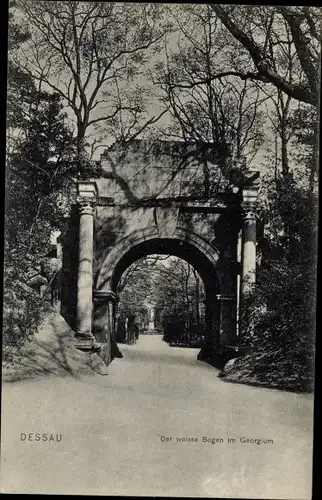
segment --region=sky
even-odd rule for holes
[[[266,157],[268,146],[272,146],[273,140],[273,135],[270,126],[268,115],[266,115],[264,126],[265,139],[263,145],[260,149],[250,165],[250,166],[264,172],[268,166]],[[133,88],[137,85],[149,86],[155,90],[148,79],[146,73],[157,60],[165,60],[164,50],[151,57],[150,63],[143,67],[140,77],[132,82],[127,83],[127,89]],[[93,127],[88,131],[98,142],[99,147],[94,154],[93,159],[98,161],[104,149],[114,142],[114,137],[106,133],[101,139]],[[148,108],[148,116],[157,116],[163,108],[157,97],[150,97]],[[167,47],[169,52],[176,51],[178,40],[178,33],[172,33],[167,40]],[[75,117],[72,109],[68,107],[64,110],[68,114],[67,120],[71,125],[75,126]],[[166,126],[169,122],[169,115],[164,114],[157,124],[157,128]],[[264,113],[272,114],[273,108],[272,103],[267,102],[265,107],[263,107]],[[102,106],[97,106],[92,115],[94,119],[100,116],[102,112]],[[93,89],[96,82],[90,79],[88,87],[89,95]],[[61,72],[59,77],[55,82],[59,88],[63,82],[63,75]],[[161,135],[157,131],[158,139]]]

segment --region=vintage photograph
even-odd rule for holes
[[[316,293],[317,265],[321,9],[312,6],[47,0],[8,0],[7,99],[1,437],[1,493],[29,494],[311,500],[312,492]]]

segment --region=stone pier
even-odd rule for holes
[[[249,294],[253,292],[256,281],[256,223],[255,204],[257,200],[259,185],[253,185],[243,189],[242,216],[242,233],[241,256],[240,296],[239,299],[239,322],[241,326],[245,326],[245,302]],[[246,326],[250,329],[253,328],[250,324]],[[242,336],[242,327],[240,333]]]
[[[78,194],[77,201],[79,212],[79,250],[78,254],[79,258],[78,265],[77,288],[77,320],[76,343],[77,347],[87,350],[92,350],[95,338],[92,332],[93,288],[93,245],[94,223],[95,208],[97,195],[96,182],[78,183]]]

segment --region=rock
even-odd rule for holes
[[[100,356],[96,353],[88,355],[88,364],[95,372],[100,374],[101,375],[107,375],[108,373],[108,369],[106,365]]]
[[[44,276],[50,281],[50,280],[54,275],[60,271],[62,267],[62,263],[60,259],[47,257],[42,260],[41,265],[41,271]]]
[[[226,373],[231,370],[234,366],[238,358],[233,358],[229,360],[225,365],[223,369],[223,372]]]
[[[48,283],[47,279],[43,276],[39,274],[38,274],[27,280],[27,285],[32,288],[41,286],[46,285],[48,285]]]
[[[110,344],[106,342],[101,344],[100,349],[97,354],[104,363],[107,367],[111,362],[113,358],[112,357],[111,353]]]

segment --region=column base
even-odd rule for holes
[[[76,348],[85,352],[96,352],[100,350],[100,345],[96,343],[96,340],[94,336],[90,333],[85,333],[87,334],[76,334],[73,343]]]

